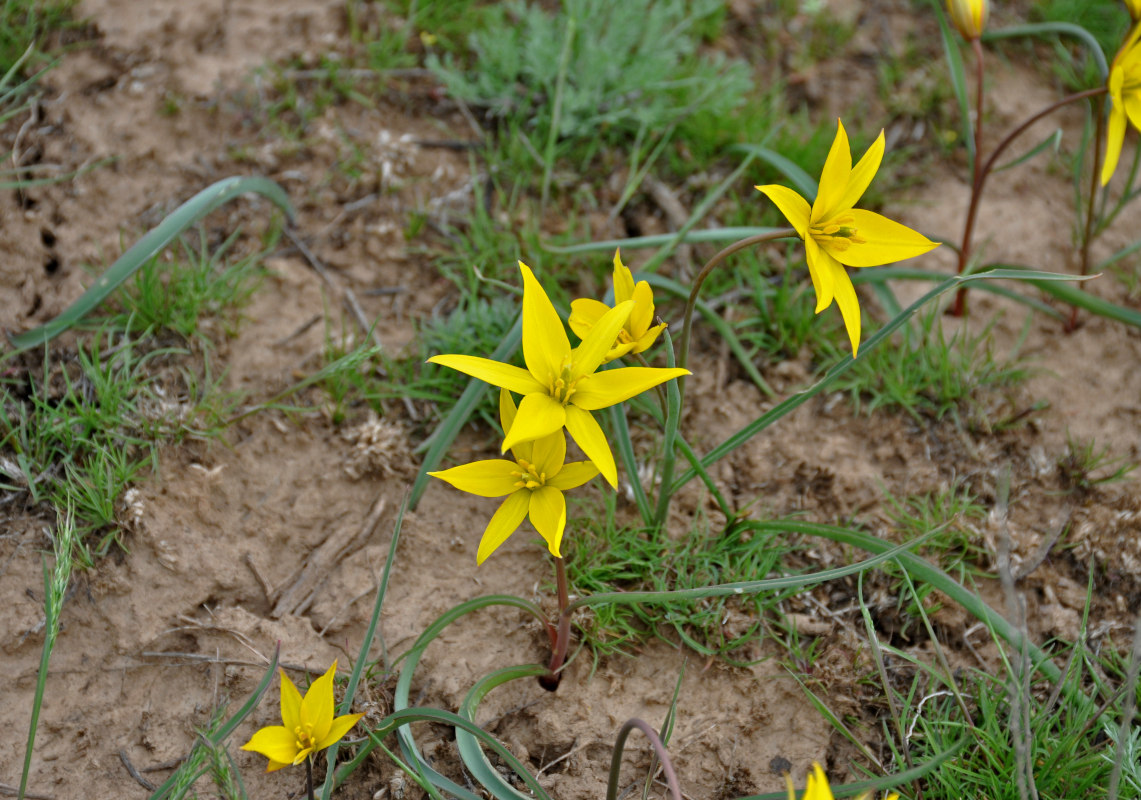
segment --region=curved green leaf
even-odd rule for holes
[[[42,326],[11,337],[10,342],[18,350],[44,344],[71,327],[102,303],[113,291],[142,266],[158,254],[186,229],[220,206],[241,195],[248,193],[260,194],[270,200],[292,219],[294,212],[287,195],[279,185],[269,179],[258,177],[232,177],[217,182],[188,200],[143,237],[111,265],[106,272],[59,316]]]

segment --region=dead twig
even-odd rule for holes
[[[118,756],[131,777],[148,791],[154,792],[157,787],[151,782],[142,776],[132,763],[124,749],[118,749]]]

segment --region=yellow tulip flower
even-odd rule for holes
[[[562,323],[552,303],[528,266],[520,262],[524,291],[522,317],[522,344],[526,369],[475,356],[448,354],[431,357],[428,362],[440,364],[522,395],[515,420],[505,430],[502,453],[520,443],[538,440],[566,427],[577,444],[613,488],[617,488],[617,468],[605,434],[590,412],[614,405],[673,378],[690,374],[687,369],[630,367],[596,372],[636,306],[632,299],[605,312],[579,346],[572,349]]]
[[[812,772],[807,777],[806,788],[801,800],[834,800],[826,775],[818,763],[814,763]],[[790,777],[786,774],[786,781],[788,786],[789,800],[796,800],[794,788]],[[870,800],[872,793],[868,792],[859,796],[856,800]],[[887,796],[884,800],[898,800],[898,794],[893,793]]]
[[[961,35],[969,41],[980,37],[985,28],[989,14],[989,0],[947,0],[947,8],[952,22]]]
[[[492,517],[483,534],[477,551],[477,565],[483,563],[519,526],[527,516],[554,556],[561,557],[560,547],[566,523],[566,504],[562,492],[582,485],[600,473],[597,467],[589,461],[565,463],[566,441],[561,429],[532,442],[518,443],[512,447],[513,460],[503,459],[484,460],[429,474],[447,482],[456,488],[483,497],[507,497]],[[511,428],[518,410],[508,390],[502,389],[500,395],[500,415],[504,430]]]
[[[326,673],[312,683],[303,698],[285,672],[281,670],[281,713],[283,725],[265,727],[257,731],[241,749],[256,752],[270,759],[266,772],[276,771],[286,766],[299,764],[319,751],[329,747],[342,739],[364,714],[344,715],[334,718],[334,702],[333,683],[337,665],[335,660]]]
[[[1134,27],[1125,43],[1116,55],[1111,66],[1108,81],[1108,90],[1111,104],[1108,123],[1106,152],[1101,175],[1101,184],[1106,186],[1115,171],[1123,145],[1127,119],[1136,129],[1141,130],[1141,36],[1141,22]]]
[[[853,168],[848,139],[842,123],[838,121],[838,130],[823,168],[815,201],[811,204],[793,190],[779,185],[756,186],[778,207],[804,241],[808,268],[817,298],[816,314],[822,312],[835,300],[839,306],[855,356],[858,350],[861,327],[860,311],[854,287],[844,268],[878,266],[923,254],[939,246],[914,230],[874,212],[853,208],[865,191],[880,166],[885,147],[883,131],[860,160]]]
[[[627,321],[619,333],[616,341],[604,358],[604,364],[629,353],[641,353],[651,347],[666,325],[662,323],[651,327],[655,310],[652,290],[646,281],[634,282],[631,271],[621,262],[620,251],[615,250],[613,276],[614,300],[616,305],[633,299],[634,306]],[[581,339],[585,339],[593,328],[610,308],[598,300],[585,298],[572,301],[568,323],[573,332]]]

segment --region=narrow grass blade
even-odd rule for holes
[[[1006,38],[1027,37],[1043,38],[1049,36],[1066,36],[1078,39],[1086,47],[1097,66],[1103,83],[1108,79],[1109,69],[1105,54],[1094,36],[1087,30],[1079,25],[1063,22],[1045,22],[1007,27],[985,31],[980,38],[985,42],[989,42]]]
[[[109,267],[106,272],[59,316],[38,328],[10,337],[11,343],[18,351],[43,344],[70,328],[104,301],[113,291],[142,266],[158,254],[180,234],[212,211],[243,194],[250,193],[260,194],[270,200],[292,219],[294,213],[286,193],[275,182],[259,177],[231,177],[218,182],[200,192],[182,205],[144,236]]]
[[[577,245],[563,246],[544,244],[543,249],[549,252],[561,254],[576,254],[603,251],[612,253],[615,249],[630,250],[660,247],[677,240],[678,233],[670,233],[582,243]],[[770,227],[725,227],[685,232],[678,243],[707,243],[732,242],[753,236],[766,234],[781,229]]]
[[[959,109],[962,128],[962,138],[968,154],[968,171],[973,172],[976,155],[973,131],[971,127],[971,110],[967,87],[967,78],[958,42],[947,20],[941,4],[932,0],[931,5],[938,21],[952,89]]]
[[[404,515],[408,507],[408,501],[406,497],[399,510],[390,541],[388,553],[374,604],[374,608],[349,680],[339,712],[341,715],[351,713],[353,699],[376,632],[400,537]],[[327,751],[328,772],[322,793],[322,800],[329,800],[333,787],[333,776],[339,744],[335,742]]]
[[[252,694],[233,716],[218,730],[206,737],[209,746],[216,747],[221,745],[257,706],[273,680],[278,661],[279,647],[271,659],[265,674]],[[150,796],[150,800],[164,800],[181,781],[188,787],[193,781],[185,783],[186,776],[184,768],[194,763],[194,759],[188,756],[183,766],[173,774]],[[190,754],[206,745],[197,742]]]
[[[1063,285],[1045,281],[1040,277],[1027,277],[1027,281],[1041,290],[1064,302],[1094,314],[1136,327],[1141,327],[1141,313],[1129,308],[1115,304],[1095,296],[1076,287]],[[1029,268],[1011,264],[998,264],[993,266],[1006,270],[1026,270],[1029,274]]]
[[[647,525],[651,523],[653,515],[645,490],[641,483],[636,459],[634,453],[628,423],[626,419],[624,404],[620,403],[610,407],[611,427],[616,439],[616,448],[628,478],[635,501],[643,520]]]
[[[937,282],[945,280],[951,276],[945,273],[902,267],[879,267],[859,270],[849,273],[854,284],[870,284],[874,287],[890,280],[917,280],[929,282]],[[984,282],[972,290],[988,292],[1014,301],[1045,315],[1059,320],[1065,319],[1065,315],[1039,299],[1021,294],[1005,286],[989,282]]]
[[[421,467],[412,486],[409,500],[410,508],[414,510],[429,481],[428,473],[436,467],[488,389],[488,384],[478,379],[472,379],[447,416],[427,440],[415,449],[416,454],[426,450]],[[511,330],[491,355],[491,360],[506,361],[514,355],[521,343],[521,314]]]
[[[993,169],[992,172],[999,172],[1022,164],[1030,160],[1044,150],[1050,149],[1057,153],[1062,139],[1062,133],[1061,128],[1057,129],[1028,151],[1022,155]]]
[[[513,788],[500,774],[489,761],[480,746],[480,741],[490,738],[489,734],[479,737],[461,728],[456,728],[456,744],[462,760],[476,782],[498,800],[530,800],[529,796]],[[525,665],[503,668],[481,678],[466,695],[460,706],[459,715],[475,724],[478,705],[491,690],[509,681],[547,674],[549,668],[539,665]],[[526,768],[512,756],[510,764],[515,772],[521,775],[527,772]],[[540,789],[536,794],[541,800],[550,800],[549,795]]]
[[[868,352],[882,343],[917,311],[928,302],[945,293],[956,290],[963,284],[986,280],[1008,279],[1032,281],[1042,289],[1056,281],[1076,281],[1088,279],[1083,277],[1044,272],[1023,271],[1016,269],[995,269],[984,272],[948,278],[916,301],[886,324],[861,346],[861,352]],[[811,398],[823,391],[854,364],[854,360],[849,356],[836,365],[822,378],[810,387],[789,397],[727,439],[702,458],[702,465],[708,467]],[[671,489],[674,493],[696,476],[696,471],[690,470],[679,478]]]
[[[812,177],[799,166],[783,155],[765,146],[757,144],[743,144],[735,147],[734,149],[753,155],[772,166],[787,178],[805,198],[811,202],[815,199],[818,189],[818,184]]]
[[[677,455],[675,447],[682,403],[678,381],[671,380],[666,385],[667,409],[663,438],[663,453],[661,461],[661,483],[654,518],[655,527],[660,531],[666,523],[671,496],[670,489]],[[662,331],[668,368],[676,367],[672,339],[667,329]]]

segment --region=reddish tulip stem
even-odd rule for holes
[[[541,676],[539,680],[541,686],[549,691],[556,690],[561,680],[561,669],[564,663],[569,648],[570,626],[570,615],[567,611],[569,606],[569,590],[565,562],[562,557],[554,557],[559,613],[556,633],[554,638],[548,674]]]
[[[311,754],[305,761],[306,767],[307,791],[308,800],[315,800],[314,790],[313,769],[312,762],[313,758]]]
[[[964,228],[962,243],[959,251],[957,273],[961,275],[964,271],[970,255],[970,245],[979,202],[985,177],[982,165],[982,138],[984,98],[984,81],[983,52],[980,39],[976,37],[971,40],[976,62],[976,117],[974,129],[974,147],[973,170],[970,205]],[[956,294],[955,302],[952,312],[954,316],[962,316],[966,310],[966,288],[961,288]]]
[[[1104,101],[1099,97],[1094,106],[1095,122],[1094,147],[1090,178],[1088,203],[1086,221],[1081,250],[1081,275],[1085,276],[1089,273],[1091,244],[1094,236],[1093,229],[1096,216],[1097,198],[1099,179],[1099,166],[1102,156],[1101,149],[1104,132]],[[1072,331],[1077,328],[1078,306],[1072,306],[1071,314],[1066,326],[1067,331]]]

